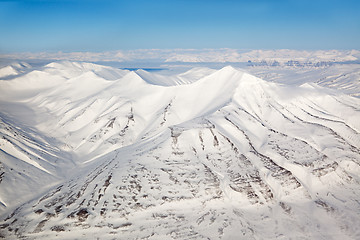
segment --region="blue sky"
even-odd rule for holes
[[[185,48],[194,48],[198,49],[209,48],[264,49],[281,49],[285,48],[310,50],[317,49],[360,49],[360,1],[356,0],[259,0],[218,0],[152,0],[76,0],[72,1],[38,0],[19,1],[15,0],[0,0],[0,52],[47,51],[102,51],[157,48],[162,49]]]

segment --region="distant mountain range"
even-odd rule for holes
[[[287,49],[271,50],[246,50],[222,48],[224,49],[149,49],[127,50],[100,52],[61,52],[17,53],[0,54],[0,59],[37,60],[68,60],[79,61],[102,62],[110,61],[123,62],[134,62],[149,63],[153,62],[170,63],[176,62],[185,63],[200,63],[204,62],[209,63],[229,63],[246,62],[250,61],[259,63],[264,61],[269,62],[287,63],[292,61],[301,63],[310,63],[314,64],[328,62],[359,62],[360,58],[360,50],[296,50]]]

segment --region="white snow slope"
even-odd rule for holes
[[[349,95],[356,97],[360,97],[360,64],[334,64],[334,65],[323,67],[286,67],[256,66],[247,68],[247,71],[252,74],[265,80],[280,83],[300,85],[310,81],[316,83],[321,86],[338,90]]]
[[[186,73],[170,77],[166,83],[166,77],[142,71],[125,71],[88,63],[56,62],[10,79],[0,80],[0,238],[15,239],[257,239],[360,239],[360,99],[308,83],[298,86],[270,83],[231,67],[226,67],[218,71],[197,68]]]

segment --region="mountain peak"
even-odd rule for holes
[[[220,70],[223,71],[239,71],[237,69],[230,65],[228,65],[224,67]]]

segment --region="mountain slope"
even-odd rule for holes
[[[334,89],[355,97],[360,97],[360,69],[359,64],[335,64],[325,67],[283,67],[259,66],[246,68],[250,73],[259,77],[265,80],[280,83],[300,85],[309,82],[313,82],[321,86]]]
[[[269,83],[230,67],[208,74],[193,83],[171,86],[152,85],[134,72],[120,72],[110,80],[92,74],[94,66],[87,65],[80,75],[64,78],[54,85],[22,100],[26,106],[34,110],[37,131],[58,140],[51,142],[58,150],[57,157],[69,156],[56,162],[64,163],[65,159],[71,159],[73,165],[67,174],[56,174],[57,180],[48,180],[55,185],[48,193],[35,196],[14,210],[4,211],[0,228],[2,237],[10,238],[46,239],[50,238],[69,239],[79,238],[172,239],[273,239],[293,237],[297,239],[357,239],[360,235],[360,215],[358,199],[360,192],[360,111],[360,100],[309,84],[296,87]],[[61,173],[66,168],[60,164],[55,165],[56,172],[48,165],[37,162],[45,171]],[[13,95],[24,90],[20,84],[13,88]],[[24,135],[29,134],[26,127],[21,127]],[[1,147],[3,152],[9,153],[10,149]],[[28,144],[23,150],[30,153]],[[10,189],[0,183],[2,189]],[[5,168],[4,176],[10,173]],[[13,162],[12,158],[6,158],[8,162]]]

